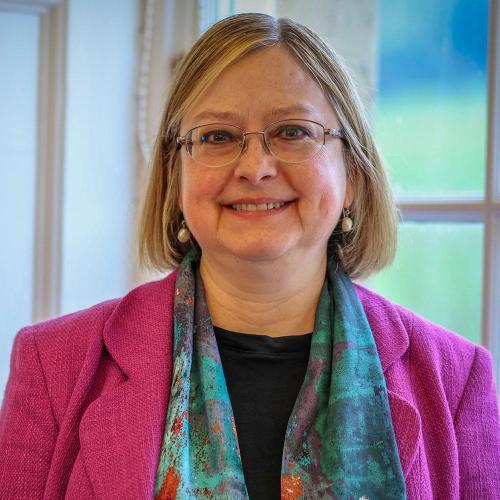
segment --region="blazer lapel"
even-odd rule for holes
[[[80,427],[81,451],[88,476],[98,498],[151,498],[153,494],[157,468],[162,441],[171,382],[173,321],[172,316],[175,277],[175,273],[165,279],[139,287],[122,299],[107,322],[103,332],[103,360],[108,354],[123,373],[126,381],[118,382],[108,390],[103,389],[100,396],[89,405],[81,420]],[[101,378],[106,381],[106,371]]]
[[[395,435],[402,468],[406,478],[413,464],[422,438],[421,429],[421,419],[418,409],[402,394],[404,385],[398,388],[392,387],[391,381],[393,377],[388,377],[388,372],[392,366],[396,367],[396,362],[405,354],[409,347],[409,338],[407,330],[395,305],[371,291],[357,284],[356,290],[361,301],[374,336],[382,367],[387,380],[388,396]]]
[[[391,411],[393,426],[396,438],[400,460],[404,476],[406,478],[414,462],[418,449],[421,438],[421,421],[419,413],[415,407],[408,401],[393,391],[388,390],[388,394]]]

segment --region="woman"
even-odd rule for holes
[[[323,42],[307,28],[291,21],[248,13],[223,20],[206,32],[184,58],[172,87],[159,133],[142,221],[142,256],[158,269],[180,266],[165,279],[141,286],[128,295],[81,312],[21,330],[16,339],[0,425],[0,485],[4,498],[305,498],[493,498],[500,489],[498,408],[488,352],[353,283],[349,279],[381,269],[391,261],[395,248],[396,213],[381,163],[348,75]]]

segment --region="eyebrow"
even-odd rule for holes
[[[242,117],[237,113],[226,111],[210,110],[206,110],[196,115],[193,119],[193,122],[197,123],[206,120],[237,120]]]
[[[316,110],[312,107],[300,104],[290,106],[273,108],[264,116],[272,121],[275,121],[286,116],[294,115],[312,115],[317,118]],[[205,120],[219,120],[229,122],[240,122],[242,119],[242,114],[229,111],[209,110],[211,109],[200,112],[193,119],[193,123],[199,123]]]
[[[316,116],[316,110],[312,107],[307,105],[302,104],[298,104],[289,106],[277,108],[273,108],[269,114],[270,119],[276,119],[284,116],[297,114],[298,115],[302,115],[304,114]]]

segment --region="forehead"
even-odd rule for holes
[[[212,121],[227,121],[245,126],[253,125],[260,126],[269,122],[293,117],[311,119],[334,126],[336,121],[335,114],[329,102],[316,82],[310,75],[284,47],[274,47],[255,51],[230,65],[219,76],[198,98],[188,111],[183,121],[183,126],[194,126]]]

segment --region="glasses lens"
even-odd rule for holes
[[[305,161],[311,158],[320,150],[324,143],[324,129],[321,125],[311,121],[303,120],[288,120],[274,123],[268,126],[265,131],[265,138],[271,152],[279,159],[285,162],[293,163],[297,163]]]
[[[236,159],[240,152],[243,139],[243,133],[239,128],[225,124],[216,124],[204,125],[193,129],[187,134],[186,138],[189,152],[195,160],[207,166],[215,167],[224,165],[229,163]]]

